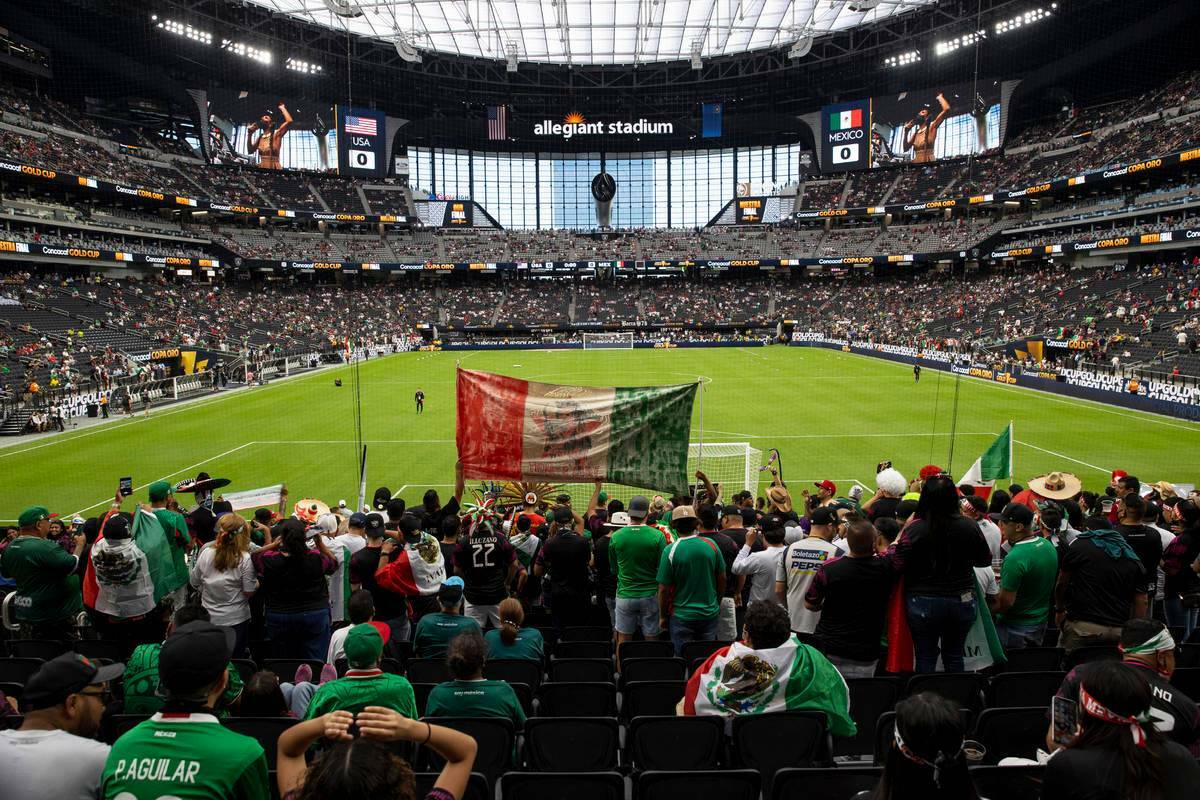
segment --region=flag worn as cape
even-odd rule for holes
[[[988,499],[997,479],[1012,476],[1012,453],[1013,445],[1012,424],[1010,423],[968,470],[959,483],[975,486],[975,495]]]
[[[131,538],[145,556],[153,591],[153,600],[156,605],[165,596],[181,586],[174,563],[171,548],[161,524],[153,514],[138,505],[133,513]],[[100,589],[90,558],[84,574],[82,589],[84,604],[95,610]],[[116,512],[106,515],[105,520]],[[102,532],[98,540],[103,538]]]
[[[426,533],[422,533],[422,539],[416,544],[405,544],[394,561],[377,570],[375,577],[377,584],[385,590],[408,597],[419,596],[430,596],[436,594],[448,575],[444,559],[438,540]]]
[[[684,714],[734,716],[789,711],[820,711],[826,714],[828,730],[835,736],[849,737],[856,734],[857,729],[849,714],[849,698],[847,685],[839,672],[819,651],[802,643],[794,634],[782,646],[773,649],[755,650],[738,641],[713,653],[688,681],[684,697]]]
[[[459,369],[457,375],[457,419],[456,442],[465,477],[517,481],[588,481],[599,478],[609,482],[680,494],[688,493],[687,456],[693,404],[698,384],[651,387],[594,387],[538,383],[490,373]]]
[[[979,580],[975,578],[974,593],[976,604],[976,617],[967,637],[964,647],[964,667],[967,672],[978,671],[1006,662],[1007,658],[1000,641]],[[913,671],[915,659],[912,638],[908,627],[903,578],[895,589],[889,604],[887,617],[888,649],[886,671],[900,673]],[[943,669],[939,655],[938,670]]]

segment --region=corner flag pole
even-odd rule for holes
[[[360,464],[360,477],[358,503],[356,511],[361,510],[365,504],[366,482],[367,445],[363,444],[361,449]]]
[[[1009,446],[1010,484],[1013,483],[1015,471],[1014,452],[1015,430],[1013,420],[1010,419],[1009,428]]]
[[[696,382],[698,387],[699,399],[699,437],[696,466],[697,470],[701,470],[702,466],[704,431],[704,387],[703,376],[698,376]],[[700,487],[698,481],[695,485],[695,491],[693,497],[693,507],[697,503]]]

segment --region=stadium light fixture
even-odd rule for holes
[[[851,0],[847,4],[847,8],[853,12],[862,13],[874,9],[880,4],[881,0]]]
[[[815,39],[815,32],[809,28],[803,28],[798,32],[797,36],[788,53],[788,58],[792,60],[796,60],[804,58],[811,52]]]
[[[228,39],[222,39],[221,48],[236,55],[256,61],[264,65],[270,65],[273,60],[273,55],[270,50],[264,48],[260,48],[240,42],[236,42]]]
[[[1053,3],[1048,7],[1039,7],[994,24],[994,32],[999,35],[1013,31],[1029,25],[1051,16],[1057,9],[1057,3]]]
[[[506,63],[506,72],[510,73],[514,73],[518,72],[518,46],[516,42],[509,42],[505,43]]]
[[[952,39],[939,42],[935,45],[935,52],[939,57],[947,55],[963,48],[969,47],[988,37],[985,30],[980,30],[968,32]]]
[[[405,35],[399,30],[395,28],[393,42],[397,53],[403,61],[410,63],[421,63],[422,59],[421,55]]]
[[[289,70],[295,71],[303,74],[318,75],[323,72],[323,68],[320,64],[311,63],[295,57],[288,57],[285,62],[285,68]]]
[[[334,14],[340,17],[347,18],[352,18],[362,16],[363,12],[354,0],[323,0],[326,7]]]
[[[691,68],[698,71],[702,69],[703,65],[702,58],[704,40],[699,38],[693,41],[690,54],[690,60]]]
[[[193,27],[192,25],[165,18],[160,18],[156,15],[151,15],[151,20],[157,28],[165,32],[206,45],[213,45],[213,33]]]
[[[921,54],[919,50],[911,50],[885,58],[883,63],[886,67],[893,68],[901,67],[920,62],[921,60]]]

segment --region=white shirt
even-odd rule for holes
[[[336,660],[340,658],[345,658],[344,648],[344,644],[348,634],[353,625],[347,625],[332,631],[326,663],[331,664],[335,664]]]
[[[746,575],[750,586],[749,601],[753,602],[764,600],[776,602],[775,583],[780,560],[783,556],[785,547],[769,547],[753,553],[748,545],[743,545],[730,569],[734,575]]]
[[[777,566],[776,580],[785,582],[787,587],[786,593],[792,631],[799,633],[814,633],[821,613],[808,610],[805,606],[804,598],[811,584],[817,568],[823,564],[841,555],[841,550],[831,542],[811,536],[787,547]]]
[[[998,595],[1000,591],[1000,587],[994,571],[992,567],[974,567],[975,572],[985,596],[994,596]]]
[[[108,745],[59,730],[9,731],[0,732],[0,762],[3,766],[3,789],[0,793],[6,800],[91,800],[97,796],[102,772],[110,750]]]
[[[216,550],[210,543],[202,549],[190,574],[189,583],[200,591],[202,605],[209,612],[213,625],[232,626],[249,620],[251,616],[249,601],[245,593],[253,593],[257,587],[257,579],[249,553],[243,553],[240,562],[233,568],[223,572],[216,569],[214,562]]]
[[[1156,600],[1162,600],[1165,595],[1165,581],[1166,577],[1161,560],[1157,569],[1157,585],[1155,597]],[[1161,539],[1163,551],[1173,542],[1176,537],[1174,533],[1155,525],[1148,525],[1146,526],[1158,532]]]
[[[334,622],[346,619],[346,607],[350,593],[350,586],[348,564],[352,555],[366,546],[365,536],[351,533],[347,533],[334,537],[325,537],[325,543],[332,554],[337,565],[335,570],[328,578],[331,618]]]
[[[1001,547],[1003,538],[1002,533],[996,524],[986,517],[976,520],[983,535],[988,544],[992,557],[993,563],[993,567],[998,568],[1002,559],[1002,552]]]

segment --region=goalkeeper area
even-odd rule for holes
[[[308,496],[354,506],[358,497],[359,431],[367,449],[367,498],[384,485],[414,506],[431,487],[447,499],[455,476],[455,365],[549,383],[625,386],[689,383],[703,378],[703,437],[698,396],[692,421],[690,466],[702,468],[731,495],[744,487],[763,495],[771,476],[757,471],[772,448],[779,449],[785,479],[795,496],[818,480],[833,480],[842,496],[857,482],[873,493],[876,463],[889,460],[910,480],[924,464],[937,464],[960,477],[1010,420],[1014,423],[1014,463],[1017,483],[1054,470],[1075,472],[1088,490],[1103,491],[1113,469],[1179,482],[1193,482],[1200,469],[1200,424],[966,378],[960,379],[956,404],[954,377],[930,369],[915,383],[911,367],[831,350],[774,346],[713,348],[641,349],[626,353],[569,350],[434,352],[403,353],[277,380],[263,386],[153,408],[149,416],[122,416],[55,434],[0,441],[0,519],[11,521],[22,508],[39,503],[62,515],[92,515],[105,509],[122,477],[132,477],[136,498],[144,500],[151,481],[193,479],[200,471],[230,480],[229,493],[286,483],[292,502]],[[578,510],[587,505],[593,486],[585,481],[564,487]],[[609,485],[608,496],[627,499],[633,488]],[[418,388],[425,393],[424,413],[417,415],[413,397]]]

